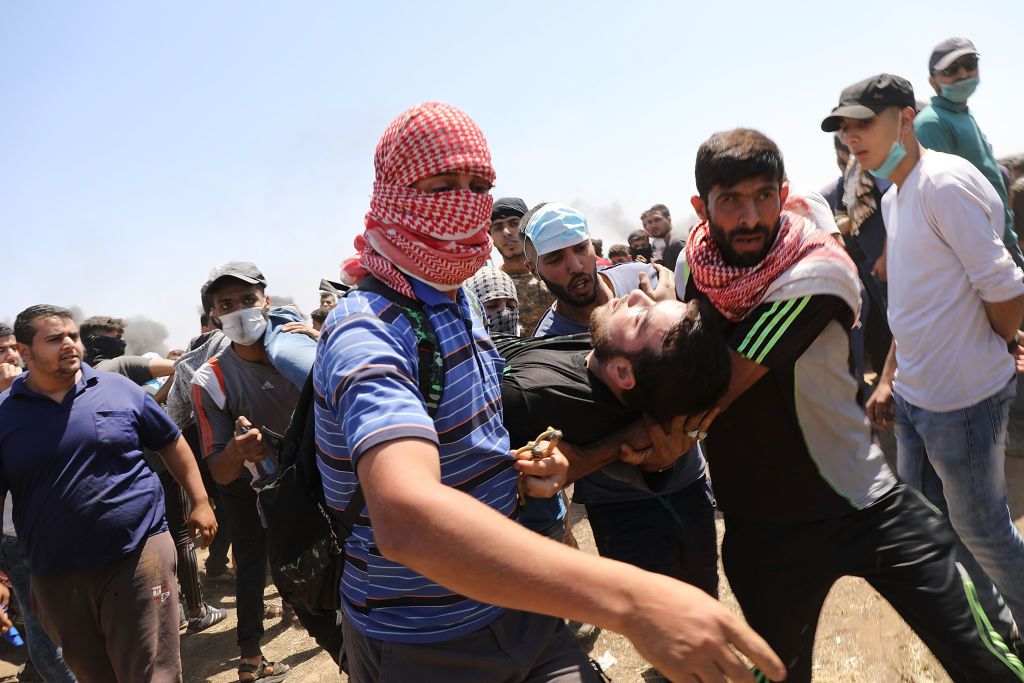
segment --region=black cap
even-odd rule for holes
[[[210,307],[207,295],[210,288],[221,279],[230,277],[248,284],[256,284],[266,287],[267,283],[265,277],[253,263],[249,262],[231,261],[219,265],[211,270],[207,282],[201,287],[201,297],[204,311],[208,311]]]
[[[972,54],[977,55],[978,53],[972,41],[961,37],[954,37],[946,40],[939,44],[933,49],[929,61],[929,72],[933,74],[947,68],[956,60],[962,56]]]
[[[492,210],[491,221],[494,221],[510,217],[516,217],[520,218],[524,216],[528,209],[525,203],[521,198],[513,197],[506,197],[498,199],[494,202]]]
[[[898,76],[887,74],[881,74],[859,82],[844,89],[839,99],[839,103],[822,122],[821,127],[824,132],[833,132],[839,130],[841,118],[866,119],[871,118],[890,106],[908,106],[916,109],[916,103],[911,82]]]

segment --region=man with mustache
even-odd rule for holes
[[[842,576],[861,576],[883,595],[932,650],[954,680],[1019,681],[1024,669],[1002,641],[978,626],[987,621],[973,610],[973,589],[953,557],[953,538],[944,520],[916,491],[897,483],[873,441],[852,368],[850,338],[859,303],[859,284],[854,264],[837,242],[815,225],[806,199],[789,195],[781,152],[771,140],[755,130],[738,129],[715,134],[700,146],[697,156],[695,209],[702,222],[691,231],[682,265],[676,270],[677,290],[685,301],[701,300],[713,305],[730,348],[733,378],[704,444],[715,479],[715,494],[727,526],[722,553],[726,575],[745,615],[781,655],[793,682],[810,681],[814,635],[822,605],[833,583]]]
[[[492,211],[489,232],[495,247],[504,259],[499,269],[511,278],[517,290],[519,323],[524,336],[530,336],[548,307],[553,302],[553,297],[544,284],[528,269],[519,236],[519,224],[527,209],[525,202],[517,197],[508,197],[495,200]]]
[[[193,455],[174,423],[145,391],[120,375],[94,370],[82,362],[84,348],[69,310],[38,304],[18,313],[14,327],[20,353],[29,368],[0,398],[0,493],[12,492],[15,526],[29,556],[31,601],[42,624],[63,649],[64,659],[79,681],[181,681],[178,595],[175,577],[175,552],[165,519],[162,486],[141,455],[143,446],[156,451],[189,498],[191,509],[188,519],[190,534],[206,548],[216,533],[216,522]],[[7,602],[6,588],[0,587],[0,605]]]
[[[716,597],[718,589],[717,552],[713,497],[700,450],[693,444],[687,444],[688,453],[679,458],[671,467],[663,486],[657,492],[633,486],[599,470],[575,482],[573,501],[585,505],[599,554],[690,583]],[[598,270],[586,219],[574,208],[553,202],[537,207],[526,216],[522,233],[529,266],[556,296],[556,300],[539,325],[534,337],[587,333],[592,316],[601,308],[640,289],[653,295],[660,281],[659,298],[673,298],[671,272],[663,267],[640,263],[623,264]],[[541,532],[560,528],[565,512],[558,498],[530,502],[523,516],[524,524]]]

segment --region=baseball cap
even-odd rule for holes
[[[492,208],[491,221],[494,221],[510,217],[521,217],[526,214],[528,209],[525,203],[521,198],[515,197],[504,197],[495,201]]]
[[[824,132],[833,132],[839,129],[842,118],[865,119],[871,118],[890,106],[907,106],[917,108],[912,85],[906,79],[890,74],[880,74],[847,87],[841,93],[838,104],[822,122],[821,127]]]
[[[971,40],[960,37],[954,37],[946,40],[937,45],[932,52],[929,61],[929,73],[933,74],[938,71],[948,68],[955,60],[962,56],[970,54],[979,54]]]
[[[546,203],[535,211],[522,231],[523,236],[529,239],[539,256],[554,252],[563,248],[575,245],[590,239],[587,221],[576,209],[560,203]]]
[[[248,284],[257,284],[266,287],[267,283],[266,279],[256,266],[252,262],[231,261],[219,265],[211,270],[207,282],[201,287],[201,296],[204,310],[209,310],[208,291],[215,283],[224,278],[230,277]]]

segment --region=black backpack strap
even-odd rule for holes
[[[313,375],[311,370],[305,382],[293,411],[287,428],[284,435],[283,445],[279,454],[281,471],[295,463],[300,453],[307,452],[310,447],[314,446],[315,436],[313,432],[314,420],[313,402],[314,400]]]
[[[372,275],[362,278],[354,289],[377,294],[387,299],[397,306],[411,326],[417,339],[418,355],[418,385],[425,402],[429,417],[434,418],[439,407],[443,388],[444,372],[443,358],[437,338],[422,303],[390,288]]]
[[[421,302],[395,291],[372,276],[367,276],[360,281],[357,287],[350,289],[345,295],[357,290],[375,293],[397,305],[411,325],[418,340],[419,370],[419,387],[426,403],[429,416],[433,418],[439,406],[443,381],[443,362],[436,336]],[[303,389],[294,415],[299,415],[299,406],[305,410],[306,420],[300,452],[315,448],[314,412],[312,406],[314,395],[311,373]],[[356,488],[337,524],[339,543],[343,542],[350,535],[355,522],[365,505],[365,496],[360,482]],[[289,424],[289,434],[293,427]]]

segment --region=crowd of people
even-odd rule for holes
[[[211,628],[228,614],[204,600],[201,578],[235,583],[239,681],[282,681],[289,667],[263,656],[264,619],[280,617],[306,630],[353,681],[607,681],[574,636],[602,628],[622,633],[669,680],[810,681],[816,624],[829,589],[841,576],[862,576],[898,611],[955,681],[1024,681],[1019,624],[1024,624],[1024,542],[1008,510],[1004,464],[1010,410],[1024,366],[1024,260],[1017,240],[1024,214],[1024,156],[997,160],[966,103],[979,83],[979,53],[969,39],[952,38],[937,45],[928,62],[931,103],[920,103],[907,79],[883,73],[845,87],[822,123],[840,175],[817,193],[789,183],[780,148],[760,131],[742,128],[711,134],[695,153],[695,226],[677,230],[667,205],[656,203],[639,217],[641,227],[604,253],[583,212],[563,202],[490,197],[496,174],[483,132],[467,114],[447,104],[417,104],[389,124],[376,148],[374,186],[364,228],[337,281],[322,279],[309,321],[295,306],[274,306],[263,271],[243,260],[215,265],[200,288],[201,333],[166,357],[125,355],[124,320],[99,315],[77,324],[69,310],[48,304],[31,305],[0,331],[0,492],[6,495],[0,556],[24,619],[31,663],[44,681],[174,681],[183,678],[178,637]],[[344,552],[334,613],[263,601],[272,547],[258,494],[282,475],[280,443],[311,385],[315,483]],[[599,556],[578,551],[566,518],[568,485],[592,526]],[[725,519],[721,562],[744,619],[720,605],[716,511]],[[896,453],[882,452],[887,430],[895,431]],[[201,570],[195,548],[209,549]]]

